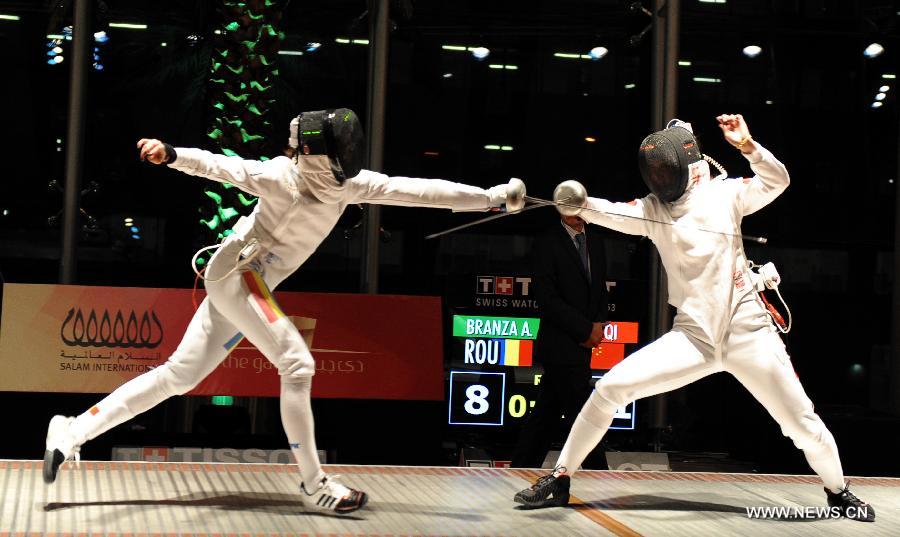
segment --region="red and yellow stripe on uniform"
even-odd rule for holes
[[[278,305],[261,276],[254,270],[242,272],[243,279],[248,289],[253,300],[268,322],[272,323],[285,316]]]

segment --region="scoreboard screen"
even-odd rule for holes
[[[448,424],[452,426],[481,427],[501,431],[519,427],[536,403],[542,371],[535,345],[542,323],[540,305],[533,294],[532,278],[529,274],[482,275],[461,275],[452,280],[444,301],[448,304],[446,334],[447,408]],[[609,293],[609,324],[605,327],[603,341],[591,351],[592,384],[637,347],[640,338],[638,321],[645,313],[645,282],[627,281],[605,282]],[[636,425],[636,405],[632,402],[617,410],[611,429],[634,429]]]
[[[534,366],[534,342],[540,330],[540,319],[535,317],[506,317],[474,315],[452,315],[452,335],[448,398],[448,424],[455,425],[502,426],[520,422],[534,406],[541,377],[540,370]],[[604,329],[604,341],[592,350],[591,367],[594,371],[593,382],[600,378],[602,374],[624,358],[626,345],[636,344],[638,340],[638,322],[612,321]],[[631,403],[617,410],[611,429],[635,429],[635,404]]]
[[[501,372],[450,371],[449,418],[448,423],[452,425],[469,425],[500,426],[504,425],[505,415],[503,402],[505,398],[506,388],[506,374]]]

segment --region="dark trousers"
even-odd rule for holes
[[[575,419],[591,392],[591,372],[588,365],[580,366],[561,366],[550,364],[545,366],[539,387],[539,393],[534,407],[531,411],[520,434],[511,462],[512,467],[525,468],[540,468],[553,441],[568,434]]]

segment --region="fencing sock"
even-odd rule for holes
[[[282,422],[293,454],[299,466],[303,482],[307,491],[312,491],[325,475],[319,462],[315,441],[313,416],[311,408],[311,377],[293,378],[282,377],[280,406]]]
[[[603,400],[595,389],[577,416],[558,460],[554,474],[558,475],[562,474],[571,475],[575,473],[589,453],[596,447],[607,431],[612,422],[615,410],[607,410],[608,404]]]
[[[804,449],[804,454],[810,466],[822,480],[825,487],[835,493],[837,493],[845,487],[845,483],[842,468],[835,441],[831,433],[823,425],[823,431],[821,434],[821,444],[813,446],[809,446]]]

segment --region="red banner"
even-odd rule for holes
[[[172,289],[5,284],[0,339],[0,391],[20,391],[108,393],[128,380],[163,363],[177,346],[194,312],[190,290]],[[444,400],[440,298],[432,297],[276,292],[275,296],[282,309],[302,333],[316,361],[317,371],[313,383],[313,397],[331,398]],[[277,370],[250,343],[243,339],[213,373],[190,393],[194,395],[273,396],[280,394]]]

